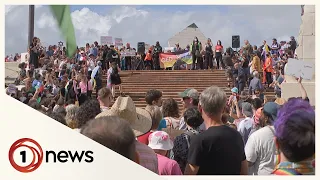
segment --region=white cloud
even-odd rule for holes
[[[118,6],[107,12],[98,14],[88,8],[85,8],[72,12],[72,17],[76,33],[77,43],[81,46],[88,42],[100,41],[100,35],[110,35],[114,37],[122,37],[125,43],[130,42],[132,46],[136,46],[137,42],[142,41],[153,44],[158,40],[165,47],[168,39],[192,23],[195,22],[204,34],[215,42],[219,39],[223,42],[224,46],[231,46],[231,35],[241,35],[241,44],[246,38],[253,44],[260,45],[263,39],[270,40],[275,37],[280,40],[287,40],[291,36],[297,36],[298,34],[301,21],[300,14],[300,6],[228,6],[227,10],[219,11],[214,7],[210,10],[201,8],[186,12],[180,11],[174,12],[156,8],[145,10],[135,6]],[[5,50],[6,54],[11,54],[17,52],[25,52],[27,47],[28,27],[28,6],[5,6],[5,40],[6,46]],[[62,39],[48,6],[37,6],[35,16],[35,36],[39,37],[46,44],[55,44]]]

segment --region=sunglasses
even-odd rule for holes
[[[189,100],[191,98],[187,97],[184,97],[181,99],[185,100]]]

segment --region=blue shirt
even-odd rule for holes
[[[248,117],[246,118],[240,122],[237,129],[240,134],[241,134],[244,144],[244,145],[246,144],[249,137],[250,132],[253,127],[253,119],[250,117]]]
[[[157,130],[161,131],[163,129],[161,128],[166,128],[167,127],[165,119],[162,119],[160,122]]]

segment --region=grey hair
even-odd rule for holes
[[[259,77],[259,72],[258,71],[254,71],[253,74],[254,77]]]
[[[227,100],[226,93],[220,88],[216,86],[212,86],[207,88],[201,93],[200,98],[200,105],[205,113],[209,116],[215,116],[222,113],[226,105]]]
[[[75,116],[77,112],[79,109],[79,107],[73,104],[69,104],[71,105],[66,106],[66,115],[65,120],[66,118],[67,124],[68,124],[75,119]]]

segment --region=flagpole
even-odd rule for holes
[[[28,47],[27,45],[28,49],[30,45],[34,36],[34,19],[35,9],[34,5],[29,5],[29,22],[28,37]]]

